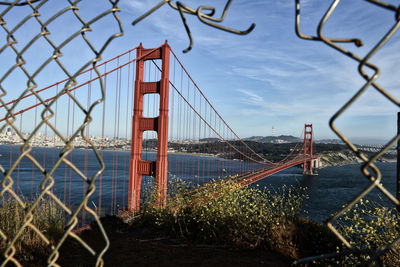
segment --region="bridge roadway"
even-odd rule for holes
[[[234,181],[244,186],[246,186],[256,182],[274,174],[284,170],[291,167],[302,164],[306,161],[310,161],[317,158],[318,157],[313,157],[304,159],[303,155],[302,157],[297,157],[290,161],[286,162],[282,165],[270,166],[258,169],[259,170],[250,171],[235,177]]]

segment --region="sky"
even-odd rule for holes
[[[365,81],[358,74],[356,62],[322,43],[300,39],[295,35],[295,0],[233,0],[222,25],[245,31],[253,22],[257,25],[250,34],[242,36],[232,34],[207,26],[193,16],[187,16],[187,21],[193,36],[194,45],[190,53],[181,53],[190,44],[178,12],[165,5],[133,27],[131,22],[160,1],[150,0],[121,0],[119,4],[121,11],[118,15],[124,27],[124,36],[113,40],[102,58],[110,58],[136,46],[141,42],[145,48],[157,47],[166,40],[188,70],[194,80],[229,125],[242,137],[271,135],[273,126],[275,135],[289,135],[300,136],[305,123],[313,123],[314,134],[316,139],[337,138],[327,125],[330,118],[343,104],[361,88]],[[362,57],[375,45],[395,22],[393,12],[383,9],[363,0],[343,0],[324,28],[324,36],[361,38],[365,45],[359,48],[351,44],[342,44],[345,48]],[[352,141],[359,143],[384,143],[394,136],[397,130],[397,108],[371,87],[368,91],[337,120],[336,125]],[[376,82],[396,97],[400,97],[398,78],[400,74],[400,33],[398,32],[370,61],[381,68],[381,75]],[[301,30],[304,34],[315,35],[319,21],[332,1],[302,0]],[[118,26],[111,18],[96,26],[88,36],[95,43],[103,43],[109,32],[118,32]],[[89,17],[104,9],[102,5],[109,7],[108,1],[82,1],[82,13]],[[182,2],[195,9],[200,5],[216,6],[216,17],[222,12],[225,1],[207,1],[183,0]],[[85,53],[78,43],[65,52],[65,60],[70,64],[85,57]],[[56,38],[71,27],[66,18],[56,22],[60,30],[53,33],[52,38]],[[33,53],[32,59],[40,62],[41,53]],[[399,6],[399,0],[385,1]],[[61,2],[50,1],[54,5],[62,5]],[[55,80],[60,77],[55,74],[50,78]],[[47,5],[46,9],[51,10],[55,6]],[[6,69],[0,66],[0,72]],[[40,78],[49,80],[49,76]]]

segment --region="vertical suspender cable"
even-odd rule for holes
[[[68,94],[68,104],[67,121],[67,130],[66,135],[68,140],[70,137],[69,133],[70,115],[70,106],[71,98]],[[67,194],[66,195],[67,187],[67,178],[68,168],[66,164],[65,164],[64,168],[65,172],[64,187],[64,204],[66,204],[66,200]]]
[[[170,106],[170,118],[169,122],[170,124],[169,135],[169,139],[173,144],[174,136],[174,120],[175,112],[174,108],[175,98],[175,92],[174,94],[175,89],[172,87],[169,88],[172,101],[169,102]],[[173,83],[175,86],[176,78],[176,59],[174,56],[173,71]],[[172,159],[175,159],[176,161],[176,155],[175,153],[174,157],[169,157],[168,167],[170,175],[172,172],[172,167],[171,169],[172,163]]]
[[[120,68],[118,68],[116,74],[116,78],[115,97],[114,120],[114,125],[113,144],[114,142],[113,149],[113,168],[112,181],[112,185],[111,192],[112,190],[111,201],[111,211],[110,209],[111,214],[114,214],[114,186],[115,182],[114,181],[116,178],[116,170],[117,166],[115,165],[117,164],[116,159],[116,145],[117,147],[116,139],[117,121],[118,101],[118,86],[119,78],[118,80]],[[120,67],[119,66],[119,58],[117,58],[117,67]]]
[[[142,145],[144,142],[144,146],[142,150],[142,158],[144,152],[144,160],[148,161],[152,160],[149,154],[149,131],[144,131],[143,134]],[[150,65],[145,61],[144,60],[143,67],[144,71],[143,72],[143,80],[144,82],[148,82],[148,77],[150,74],[150,70],[146,67]],[[149,96],[145,97],[144,95],[143,100],[143,102],[146,98],[146,113],[142,115],[145,117],[150,117],[150,103]],[[145,108],[143,103],[143,113]]]
[[[19,192],[19,188],[20,172],[20,163],[18,164],[17,173],[17,195]],[[20,128],[19,130],[22,136],[23,136],[22,129],[22,123],[23,117],[23,113],[21,113],[20,120]]]
[[[183,114],[182,105],[182,97],[180,97],[179,106],[179,116],[178,133],[179,133],[178,137],[180,144],[179,146],[181,151],[182,143],[181,137],[182,135],[182,126],[181,128],[182,120],[182,112]],[[183,155],[180,155],[179,158],[179,168],[180,172],[182,175],[181,179],[185,178],[183,176],[184,171],[183,170]],[[181,79],[180,92],[182,96],[182,94],[183,88],[182,90],[183,84],[183,71],[181,68]]]
[[[69,207],[71,207],[71,196],[72,178],[72,170],[70,167],[69,185],[68,203]],[[76,105],[73,101],[72,106],[73,104],[72,113],[71,131],[72,135],[74,133],[75,115],[75,111]],[[73,160],[73,154],[71,151],[70,158],[71,163]],[[76,98],[76,91],[74,91],[73,96],[75,100]]]
[[[193,147],[193,151],[195,151],[195,146],[196,146],[195,142],[197,138],[196,139],[197,128],[196,130],[197,123],[196,119],[196,115],[193,111],[193,135],[192,139],[193,139],[192,145]],[[195,170],[195,167],[196,159],[198,164],[199,154],[198,152],[196,157],[193,155],[192,157],[193,161],[192,166],[193,172],[193,176],[196,176],[197,174],[197,184],[199,183],[198,171]],[[196,103],[196,92],[195,87],[193,91],[194,105],[196,110],[197,110]],[[197,167],[198,169],[198,165],[197,163]]]
[[[219,175],[219,170],[218,165],[219,163],[217,155],[218,153],[218,142],[217,139],[214,143],[215,157],[216,157],[214,163],[215,161],[215,165],[214,170],[216,170],[216,173],[219,177],[218,173]],[[216,131],[216,114],[214,111],[214,128]]]
[[[115,96],[114,119],[113,138],[113,144],[112,163],[112,168],[111,187],[111,193],[110,210],[110,214],[113,214],[113,206],[114,194],[114,190],[113,185],[114,187],[115,168],[115,146],[116,124],[116,118],[117,100],[117,92],[116,90]],[[117,70],[116,77],[118,77],[118,71],[120,70]],[[116,82],[118,82],[118,79],[116,79]]]
[[[117,127],[117,141],[120,140],[119,135],[120,123],[121,103],[121,94],[122,74],[122,69],[120,68],[118,80],[118,108]],[[117,146],[116,161],[115,185],[114,188],[115,192],[114,193],[114,206],[115,204],[114,210],[114,214],[118,214],[117,205],[117,194],[118,170],[119,152],[120,152]],[[117,145],[119,145],[118,142]]]
[[[203,134],[203,138],[204,140],[203,145],[204,149],[203,149],[207,156],[208,152],[207,150],[208,142],[206,139],[206,124],[205,120],[203,126],[204,124],[203,130],[204,128]],[[206,165],[206,159],[207,161],[209,160],[208,156],[204,158],[203,163],[203,168],[202,166],[203,174],[203,186],[204,184],[205,173]],[[207,111],[206,100],[204,103],[204,118],[208,117],[207,116]]]
[[[101,157],[103,160],[103,162],[106,162],[104,158],[104,148],[105,128],[105,119],[106,105],[106,101],[108,97],[106,96],[107,92],[107,75],[105,75],[104,78],[104,87],[103,85],[104,91],[104,96],[102,116],[102,134],[101,153]],[[99,179],[99,189],[98,200],[98,213],[99,217],[101,215],[102,199],[102,183],[103,173],[101,173]],[[106,74],[107,73],[106,62],[104,65],[104,74]]]
[[[131,97],[131,101],[132,105],[130,109],[131,110],[130,117],[131,120],[129,125],[132,125],[133,118],[134,112],[134,102],[135,92],[134,94],[135,88],[135,81],[136,69],[136,65],[134,61],[132,64],[132,89],[131,87],[132,92]],[[134,135],[133,134],[131,126],[130,129],[130,136]],[[128,198],[129,200],[129,197]]]
[[[145,154],[145,160],[148,161],[152,161],[153,159],[151,155],[150,154],[150,145],[151,147],[150,140],[151,140],[153,136],[151,135],[149,139],[149,131],[145,131],[145,146],[143,150]],[[147,82],[150,80],[151,71],[150,70],[150,64],[146,63],[146,60],[144,69],[147,70],[143,72],[144,77],[143,78],[144,81]],[[145,117],[150,117],[152,116],[150,112],[150,96],[147,96],[147,100],[146,103],[147,105]],[[147,65],[149,67],[146,69]]]
[[[208,131],[209,145],[210,146],[209,150],[212,156],[213,151],[212,150],[212,144],[211,133],[211,129],[212,128],[208,127]],[[216,177],[211,177],[211,169],[212,165],[211,167],[212,162],[213,161],[209,160],[208,169],[208,178],[214,179]],[[212,123],[212,111],[211,109],[209,115],[210,115],[210,119],[209,123],[211,127]]]
[[[9,167],[11,170],[12,164],[12,160],[13,144],[13,136],[11,132],[10,141],[10,150],[9,163]]]
[[[191,141],[191,135],[190,137],[191,131],[191,110],[189,106],[187,104],[187,129],[186,127],[187,134],[188,146],[190,149]],[[190,170],[191,170],[190,164],[192,156],[189,154],[188,153],[187,160],[188,175],[190,174]],[[190,104],[190,81],[188,78],[188,87],[187,94],[188,92],[187,99]],[[188,151],[189,153],[192,151]]]
[[[219,159],[219,157],[217,157],[217,165],[218,169],[219,177],[222,178],[222,168],[221,163],[222,163]],[[221,143],[219,140],[216,145],[217,145],[217,155],[220,154],[222,154],[221,147]],[[220,130],[221,130],[220,127],[220,120],[219,123],[218,131],[221,135],[222,136],[223,136]],[[217,123],[216,114],[215,117],[215,128],[217,128]]]
[[[200,161],[202,157],[201,156],[201,146],[200,142],[201,138],[201,119],[199,119],[198,136],[198,148],[199,154],[197,168],[198,184],[200,184]],[[201,94],[199,97],[199,113],[201,116]]]
[[[53,141],[53,149],[52,162],[52,166],[56,165],[55,164],[56,145],[56,134],[54,134]],[[57,123],[58,107],[58,101],[57,99],[55,106],[55,127],[57,130]],[[56,95],[58,95],[59,88],[58,87],[58,82],[56,85]]]
[[[226,175],[225,165],[225,161],[223,159],[227,158],[226,157],[224,149],[224,145],[225,145],[222,141],[221,139],[220,145],[220,149],[222,154],[221,163],[221,175],[222,179],[225,173]],[[219,131],[224,138],[226,138],[226,135],[225,137],[223,130],[221,133],[221,120],[219,120]],[[223,126],[222,127],[223,129]]]
[[[84,172],[85,176],[89,179],[88,174],[88,156],[89,158],[88,144],[89,143],[85,142],[85,151],[84,168]],[[91,102],[91,82],[89,82],[88,84],[87,103],[87,110],[89,110]],[[87,187],[87,181],[83,180],[83,199],[86,195]],[[82,209],[82,225],[85,225],[86,215],[86,209]],[[85,132],[86,138],[90,138],[90,124],[86,126],[86,134]],[[92,69],[89,74],[89,80],[91,81],[92,79]]]
[[[195,138],[196,128],[195,117],[195,113],[191,111],[191,116],[190,116],[192,132],[191,135],[191,149],[195,154],[195,142],[194,144]],[[195,176],[196,171],[194,167],[195,165],[195,161],[197,157],[195,155],[191,155],[191,163],[192,177],[196,177]],[[197,108],[196,106],[196,102],[195,95],[193,95],[193,101],[195,109]],[[195,90],[192,91],[195,93]]]
[[[48,141],[47,132],[48,125],[49,124],[45,123],[45,131],[43,139],[45,143],[42,145],[44,145],[43,154],[43,167],[45,170],[46,166],[46,160],[47,144],[48,144],[47,141]],[[53,190],[53,187],[50,189]]]
[[[156,117],[156,107],[159,107],[156,102],[156,94],[153,94],[153,113],[151,117]],[[154,81],[157,81],[158,79],[157,70],[154,65]],[[154,131],[152,133],[152,139],[158,139],[158,136],[154,135],[157,133]],[[156,161],[157,160],[156,157],[157,157],[155,153],[151,153],[153,154],[152,159],[152,161]],[[150,74],[149,72],[149,76],[150,78]],[[151,66],[151,64],[148,65]]]
[[[184,145],[186,143],[185,140],[187,137],[187,113],[188,115],[187,109],[187,105],[185,102],[183,112],[183,125],[182,127],[183,135],[182,137]],[[185,154],[183,155],[183,159],[184,175],[186,179],[188,175],[187,172],[187,154]]]
[[[33,197],[34,193],[34,172],[35,174],[34,165],[32,161],[32,176],[31,193],[31,199],[33,202],[34,195]],[[35,107],[35,112],[34,127],[36,130],[37,124],[37,107]],[[33,152],[32,150],[33,157],[35,157],[35,150],[36,149],[32,148]],[[38,103],[38,101],[36,97],[36,106]],[[11,161],[11,156],[10,159]]]
[[[129,139],[128,138],[128,126],[129,128],[128,119],[129,112],[130,86],[130,68],[131,64],[128,64],[128,70],[127,89],[127,93],[126,112],[125,123],[126,121],[125,128],[125,140]],[[123,188],[122,193],[123,191],[122,202],[122,210],[125,211],[125,192],[126,180],[126,176],[127,158],[126,147],[125,144],[123,148],[124,160],[124,169]],[[128,58],[128,62],[130,62],[131,53],[129,51]]]

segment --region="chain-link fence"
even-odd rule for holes
[[[96,8],[90,7],[90,12],[83,12],[89,1],[76,0],[58,1],[38,0],[0,1],[0,22],[3,32],[0,56],[5,54],[6,63],[1,66],[0,88],[1,92],[0,97],[2,124],[0,130],[0,134],[6,135],[11,132],[13,137],[10,148],[9,165],[0,164],[0,169],[3,174],[0,194],[2,201],[0,207],[3,217],[9,216],[0,227],[1,248],[4,252],[0,257],[3,266],[13,263],[18,266],[22,265],[20,259],[25,257],[23,247],[27,239],[34,239],[48,247],[48,256],[46,264],[50,266],[59,266],[60,250],[67,238],[75,239],[81,246],[96,258],[96,265],[103,265],[102,257],[109,246],[109,241],[100,221],[96,210],[89,207],[88,202],[95,191],[95,181],[102,173],[105,166],[102,158],[88,134],[88,129],[93,119],[93,111],[96,106],[105,101],[105,81],[96,64],[112,40],[123,35],[122,24],[117,14],[120,10],[118,6],[118,0],[107,0],[96,2]],[[134,24],[166,3],[180,13],[192,45],[192,38],[184,14],[197,15],[202,22],[220,29],[238,34],[245,34],[253,30],[254,24],[246,31],[238,31],[215,24],[223,21],[231,0],[226,3],[222,18],[214,18],[215,9],[211,7],[202,7],[197,11],[178,2],[175,6],[171,1],[163,1],[132,24]],[[85,191],[79,205],[72,208],[54,192],[56,171],[62,168],[66,168],[80,177],[84,184]],[[56,160],[49,166],[46,160],[40,161],[33,148],[37,137],[44,132],[46,137],[53,135],[55,140],[61,141],[63,145]],[[83,218],[86,214],[90,214],[92,218],[104,240],[104,244],[101,249],[95,249],[73,231],[79,226],[79,218]],[[89,175],[71,160],[74,149],[74,142],[85,140],[87,149],[92,150],[97,161],[98,169],[93,175]],[[71,91],[79,82],[79,75],[89,67],[93,67],[90,73],[96,73],[90,79],[98,80],[98,92],[92,92],[92,96],[97,95],[102,96],[86,103]],[[19,178],[20,164],[32,163],[32,172],[40,173],[40,185],[35,197],[27,198],[19,187]],[[78,114],[72,115],[83,119],[69,132],[64,124],[69,124],[69,119],[57,123],[57,108],[59,99],[75,106]],[[54,212],[63,218],[63,234],[55,239],[43,228],[38,218],[49,216]],[[41,82],[58,76],[64,83],[57,83],[57,94],[49,99],[40,94]],[[25,107],[22,103],[24,99],[32,99],[32,95],[36,99],[31,104],[35,109],[35,115],[22,123],[22,116],[18,116]],[[90,33],[95,32],[99,35],[107,35],[106,29],[110,24],[114,24],[115,32],[109,33],[102,43],[99,38],[91,39]],[[73,51],[74,57],[78,63],[66,60]],[[12,149],[12,143],[19,145],[13,150],[20,150],[16,156]],[[7,220],[11,222],[11,231],[9,225],[5,226]],[[15,63],[10,63],[10,59],[15,59]],[[44,203],[51,203],[49,207]],[[21,87],[25,89],[14,90]]]
[[[302,34],[300,30],[300,0],[295,0],[296,12],[295,27],[296,34],[303,39],[322,42],[354,60],[359,63],[358,70],[361,76],[366,82],[357,93],[346,102],[332,117],[329,123],[331,128],[337,135],[364,163],[361,168],[363,175],[372,183],[327,220],[326,223],[328,227],[343,243],[348,250],[328,255],[323,255],[302,260],[298,262],[305,262],[353,254],[365,254],[367,260],[366,264],[375,263],[380,264],[380,257],[399,243],[400,237],[398,237],[391,243],[377,249],[367,249],[363,250],[357,249],[346,239],[335,224],[338,219],[375,188],[379,189],[383,194],[387,198],[396,205],[400,206],[400,201],[387,190],[381,182],[382,177],[381,172],[375,163],[379,159],[392,147],[399,141],[400,135],[394,137],[377,153],[373,157],[368,157],[357,148],[335,125],[335,121],[367,91],[375,89],[389,101],[398,107],[400,102],[377,83],[380,72],[380,68],[369,61],[397,31],[400,26],[400,7],[378,0],[364,0],[380,8],[387,9],[394,13],[394,21],[392,26],[389,30],[364,57],[358,56],[338,44],[343,43],[352,43],[358,47],[362,46],[363,42],[359,39],[355,38],[328,38],[323,35],[323,30],[324,26],[335,10],[341,0],[334,0],[325,14],[321,19],[317,30],[318,36],[310,36]],[[236,34],[246,34],[252,31],[255,25],[253,23],[246,31],[239,31],[215,24],[215,22],[222,22],[230,5],[231,1],[227,1],[223,12],[221,18],[214,18],[215,9],[213,7],[201,6],[195,9],[178,2],[175,6],[171,1],[163,0],[147,12],[133,22],[134,25],[138,22],[166,4],[179,12],[189,38],[190,43],[188,48],[182,52],[187,52],[193,47],[193,39],[188,25],[185,18],[185,14],[194,15],[202,22],[210,26]],[[372,71],[372,75],[368,74]]]
[[[300,38],[308,40],[319,41],[338,51],[348,57],[358,62],[358,70],[361,76],[366,82],[331,118],[329,122],[330,127],[337,135],[363,162],[361,169],[364,176],[370,181],[370,185],[365,188],[348,203],[326,220],[326,224],[329,228],[343,243],[347,247],[346,251],[304,259],[298,262],[302,263],[327,258],[340,257],[352,254],[357,255],[363,254],[367,255],[365,264],[375,263],[380,265],[381,261],[380,257],[394,247],[400,241],[400,236],[397,236],[392,242],[381,247],[376,250],[370,248],[362,249],[358,249],[351,245],[351,242],[345,238],[335,223],[338,219],[358,203],[369,193],[375,188],[379,189],[383,194],[387,198],[396,205],[400,205],[399,200],[388,191],[383,185],[381,172],[375,163],[380,158],[400,140],[400,135],[395,136],[377,153],[371,157],[368,157],[357,148],[343,133],[335,124],[336,120],[340,117],[364,94],[369,90],[376,90],[390,102],[399,107],[400,102],[388,91],[381,87],[377,82],[380,72],[380,68],[369,61],[392,37],[396,33],[400,26],[400,8],[378,0],[365,0],[379,8],[387,9],[393,12],[394,21],[392,26],[387,32],[364,57],[360,57],[341,46],[337,43],[353,43],[358,47],[363,45],[361,40],[354,38],[348,38],[344,39],[336,38],[329,38],[323,35],[323,29],[326,23],[334,12],[341,0],[334,0],[320,21],[317,30],[318,36],[310,36],[302,34],[300,30],[300,0],[296,0],[296,33]],[[359,190],[359,188],[354,188],[354,190]],[[372,72],[372,75],[367,74]]]
[[[85,134],[85,130],[92,120],[92,110],[100,103],[104,101],[104,92],[103,79],[96,67],[104,51],[113,39],[123,34],[122,24],[118,16],[118,0],[105,1],[98,5],[105,9],[92,16],[80,13],[80,6],[86,1],[76,0],[68,0],[66,5],[55,8],[50,3],[55,1],[41,0],[22,1],[17,0],[8,2],[1,1],[0,25],[3,30],[0,47],[0,55],[5,54],[14,58],[16,63],[6,63],[0,74],[0,103],[5,111],[2,115],[5,120],[0,129],[1,134],[11,128],[23,144],[19,156],[10,160],[10,167],[0,165],[0,170],[3,174],[0,195],[24,210],[22,221],[18,224],[16,232],[12,235],[0,228],[0,242],[6,246],[1,259],[3,267],[11,262],[18,266],[22,265],[18,260],[18,244],[28,232],[34,235],[50,247],[50,253],[46,263],[51,266],[57,266],[61,247],[68,237],[75,239],[97,259],[96,265],[103,265],[102,257],[109,245],[107,236],[95,211],[86,204],[95,190],[95,182],[104,169],[104,164],[95,146]],[[296,0],[296,32],[300,38],[322,42],[358,62],[360,75],[365,79],[366,83],[343,107],[334,114],[330,121],[331,128],[348,146],[356,154],[363,160],[362,171],[371,184],[339,211],[327,220],[327,225],[349,250],[336,254],[311,258],[304,261],[354,253],[366,253],[370,255],[370,262],[379,262],[379,257],[397,244],[400,238],[376,251],[356,251],[335,226],[335,222],[344,212],[352,207],[373,189],[377,188],[396,205],[400,205],[399,201],[381,184],[381,172],[374,163],[391,147],[400,139],[400,135],[393,137],[380,151],[370,158],[357,149],[335,125],[335,121],[368,90],[375,89],[389,101],[399,107],[400,102],[378,84],[379,68],[371,63],[370,59],[390,39],[400,26],[400,8],[377,0],[365,0],[378,7],[393,11],[395,19],[392,27],[364,58],[360,58],[337,44],[340,43],[353,43],[358,46],[363,45],[360,39],[348,39],[326,38],[321,31],[341,0],[335,0],[319,23],[317,36],[306,36],[300,32],[300,0]],[[227,11],[232,1],[227,1],[221,17],[214,17],[214,7],[201,6],[195,9],[178,2],[174,4],[168,0],[163,0],[133,22],[134,25],[167,3],[179,13],[190,41],[189,47],[184,52],[189,51],[193,45],[193,39],[184,14],[195,15],[203,24],[236,34],[246,34],[252,31],[255,25],[251,25],[247,30],[241,31],[220,25],[224,20]],[[61,165],[65,165],[78,174],[87,185],[87,191],[79,206],[73,210],[66,206],[52,191],[55,180],[53,174]],[[64,144],[57,160],[53,165],[44,167],[32,153],[32,141],[36,134],[45,127],[51,130]],[[43,203],[50,199],[66,214],[68,219],[62,235],[54,243],[35,223],[35,216],[40,216]],[[40,191],[32,203],[16,192],[15,183],[16,170],[22,160],[29,160],[42,175]],[[55,114],[54,105],[60,96],[66,96],[76,104],[84,119],[71,135],[66,135],[61,132],[52,120]],[[68,89],[77,84],[77,75],[92,65],[97,76],[102,97],[94,100],[86,105],[78,100]],[[87,176],[66,157],[74,150],[73,141],[80,136],[85,140],[88,146],[95,154],[98,162],[98,171],[92,176]],[[103,249],[95,250],[72,230],[78,225],[78,215],[84,211],[91,214],[104,239]],[[27,94],[34,94],[41,109],[39,120],[26,136],[22,131],[15,114],[19,109],[20,102]],[[55,67],[69,79],[51,102],[46,102],[36,91],[39,85],[37,81],[42,73],[50,73]],[[83,64],[68,66],[63,60],[63,52],[73,45],[79,39],[90,52],[90,60]],[[95,43],[88,38],[88,33],[93,30],[93,24],[110,18],[119,30],[108,36],[102,44]],[[39,43],[46,43],[48,56],[40,62],[27,56],[29,51]],[[64,17],[75,21],[75,29],[71,31],[53,30],[52,25]],[[17,79],[25,83],[24,90],[15,90],[12,84]],[[9,96],[18,93],[17,100],[7,105]],[[26,32],[28,27],[32,36],[28,38],[20,32]],[[57,31],[64,34],[58,34],[56,39],[51,34]],[[374,75],[368,75],[366,69],[372,70]],[[37,30],[31,30],[34,24]]]
[[[20,244],[26,235],[39,240],[51,249],[46,263],[50,266],[57,266],[61,247],[68,237],[77,240],[79,244],[97,258],[96,265],[103,265],[102,256],[110,245],[106,234],[95,211],[87,205],[88,200],[95,190],[94,182],[104,169],[104,163],[92,142],[85,134],[85,130],[92,121],[91,113],[95,106],[104,101],[104,93],[103,78],[96,67],[96,63],[101,60],[101,56],[111,41],[123,34],[121,22],[117,15],[119,11],[118,0],[101,3],[101,11],[93,16],[88,16],[80,11],[81,0],[57,2],[42,0],[21,1],[17,0],[12,2],[0,2],[2,9],[0,15],[0,22],[3,33],[0,53],[15,59],[15,63],[8,62],[3,65],[0,81],[0,101],[4,111],[2,117],[6,118],[0,129],[0,134],[11,129],[23,144],[20,148],[20,153],[18,157],[10,160],[10,167],[0,166],[3,175],[0,194],[7,203],[13,203],[15,210],[23,210],[22,220],[14,225],[15,230],[12,234],[0,228],[1,243],[6,247],[1,259],[3,267],[11,262],[20,267],[18,256]],[[87,191],[79,206],[72,210],[60,199],[54,193],[52,189],[55,182],[54,173],[61,165],[65,165],[80,176],[87,185]],[[32,139],[45,127],[62,141],[64,145],[57,159],[52,166],[44,166],[32,152]],[[16,192],[15,180],[17,167],[22,160],[29,160],[33,164],[36,171],[41,173],[42,178],[39,191],[34,199],[29,201]],[[63,96],[68,97],[78,108],[84,118],[72,134],[67,136],[60,131],[60,121],[58,128],[52,119],[55,113],[55,102]],[[35,217],[42,216],[43,202],[51,200],[67,217],[63,235],[55,240],[50,240],[49,233],[44,232],[36,223]],[[77,84],[76,78],[83,70],[93,66],[93,71],[98,78],[101,97],[92,101],[88,104],[80,102],[69,89]],[[89,148],[96,154],[98,170],[93,176],[88,176],[71,162],[67,157],[74,149],[73,142],[79,135],[83,138]],[[72,230],[78,225],[78,215],[83,212],[90,214],[100,230],[99,234],[103,236],[104,244],[101,249],[95,250]],[[33,94],[40,108],[40,114],[38,121],[29,131],[28,135],[24,134],[18,124],[15,114],[20,108],[20,101],[29,94]],[[67,80],[54,99],[46,102],[36,91],[39,85],[40,74],[45,73],[49,77],[56,72],[56,68]],[[113,21],[116,25],[117,32],[110,34],[101,45],[92,41],[87,33],[93,30],[91,26],[104,20]],[[88,61],[78,65],[66,64],[63,56],[63,52],[76,45],[80,41],[80,50],[84,45],[87,49]],[[42,53],[48,57],[41,59],[31,57],[40,48]],[[22,90],[16,90],[16,81],[23,81],[26,87]],[[7,98],[16,94],[19,95],[16,101],[7,105]],[[55,28],[51,25],[67,20],[63,27]]]

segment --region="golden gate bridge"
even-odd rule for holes
[[[70,80],[66,79],[26,95],[18,100],[12,100],[1,107],[3,120],[13,119],[11,126],[20,125],[18,131],[24,132],[26,127],[38,128],[38,120],[42,125],[42,140],[38,142],[41,150],[35,154],[35,147],[29,159],[12,165],[12,158],[24,153],[25,148],[16,147],[19,142],[25,141],[39,132],[28,133],[24,136],[15,136],[9,147],[10,169],[14,168],[15,192],[22,194],[29,193],[20,191],[20,183],[31,184],[31,197],[34,197],[35,186],[46,187],[44,170],[53,168],[55,164],[60,164],[57,172],[51,174],[55,181],[51,192],[65,205],[71,207],[77,195],[85,196],[89,180],[82,177],[96,177],[96,191],[90,199],[99,214],[110,213],[132,212],[140,210],[143,177],[152,177],[157,191],[157,203],[161,208],[167,203],[168,181],[176,177],[186,179],[197,185],[202,185],[215,179],[230,179],[244,186],[249,185],[274,174],[297,165],[303,165],[303,174],[311,175],[316,158],[313,153],[313,124],[305,124],[303,138],[280,161],[272,162],[257,152],[237,135],[217,111],[191,77],[169,45],[165,43],[157,48],[145,49],[140,45],[118,56],[97,65],[98,74],[93,68],[83,71],[76,79],[76,83],[66,91],[60,91]],[[96,154],[92,153],[91,148],[96,148],[101,158],[109,158],[103,173],[102,166],[93,164]],[[92,112],[92,117],[87,117],[90,102],[104,99],[98,109]],[[71,136],[82,137],[82,144],[67,142]],[[82,148],[78,154],[71,152],[73,146]],[[99,77],[103,77],[104,91],[100,90]],[[13,114],[8,114],[6,108],[15,105]],[[86,127],[75,127],[84,120],[88,121]],[[51,113],[42,103],[52,105]],[[82,166],[81,171],[67,162]],[[85,221],[85,210],[82,210],[82,225]],[[44,100],[38,101],[38,95]],[[62,141],[58,148],[58,140]]]

